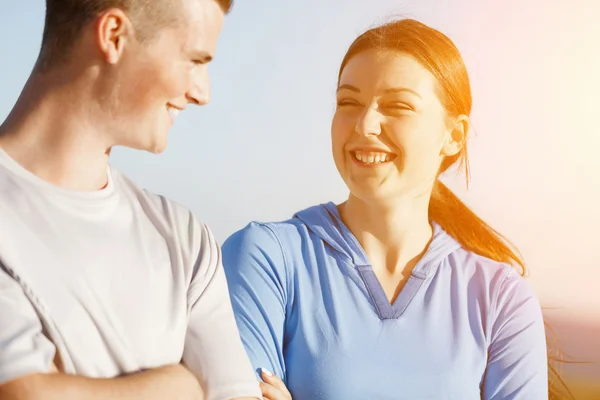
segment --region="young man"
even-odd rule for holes
[[[0,129],[0,399],[203,399],[261,398],[257,380],[245,353],[234,320],[218,247],[209,230],[180,205],[141,189],[108,165],[110,149],[118,145],[159,153],[166,147],[167,133],[179,111],[189,104],[203,105],[209,102],[207,63],[211,60],[230,0],[47,0],[46,24],[39,59],[13,110]]]

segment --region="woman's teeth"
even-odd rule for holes
[[[392,160],[392,154],[388,153],[378,152],[372,152],[356,151],[352,154],[354,154],[355,159],[363,163],[368,164],[378,164],[387,162]]]

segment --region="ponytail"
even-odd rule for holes
[[[434,186],[429,208],[429,217],[439,224],[448,234],[454,238],[466,249],[480,255],[496,261],[512,264],[519,267],[523,276],[527,276],[527,270],[524,263],[514,247],[501,235],[481,219],[472,211],[445,185],[438,178]]]
[[[496,261],[507,263],[519,268],[522,276],[526,276],[528,271],[523,260],[514,246],[505,238],[481,219],[471,210],[445,185],[438,179],[434,185],[429,207],[429,217],[438,224],[467,250]],[[574,398],[558,372],[557,363],[563,362],[559,356],[561,354],[554,348],[548,347],[549,400],[570,399]],[[545,321],[546,332],[548,337],[548,325]]]

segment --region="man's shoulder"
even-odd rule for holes
[[[182,204],[164,195],[152,191],[137,184],[120,171],[113,170],[113,178],[119,190],[126,196],[143,219],[150,222],[158,232],[172,246],[180,251],[186,265],[193,264],[201,251],[206,250],[206,242],[214,240],[208,227],[200,221],[190,209]]]
[[[176,201],[162,194],[157,193],[141,186],[134,182],[124,174],[117,170],[113,170],[113,178],[120,191],[132,202],[139,212],[143,213],[158,229],[168,236],[195,242],[205,233],[206,227],[198,219],[191,209]]]
[[[38,203],[43,197],[39,196],[35,196],[35,191],[31,190],[30,186],[22,184],[21,178],[0,164],[0,215],[2,218],[3,223],[7,223],[4,219],[6,215],[13,216],[18,213],[19,209],[38,204]]]
[[[155,216],[161,216],[170,219],[174,222],[180,219],[188,220],[194,218],[190,209],[178,202],[162,194],[154,192],[136,183],[119,170],[111,168],[112,176],[115,183],[123,194],[138,203],[139,203],[145,213]]]

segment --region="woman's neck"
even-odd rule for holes
[[[379,269],[381,273],[392,275],[400,274],[404,275],[412,269],[429,244],[433,231],[428,216],[429,196],[421,196],[417,198],[399,199],[392,202],[366,202],[350,194],[347,201],[339,206],[339,211],[342,219],[360,243],[373,265],[374,269]]]

